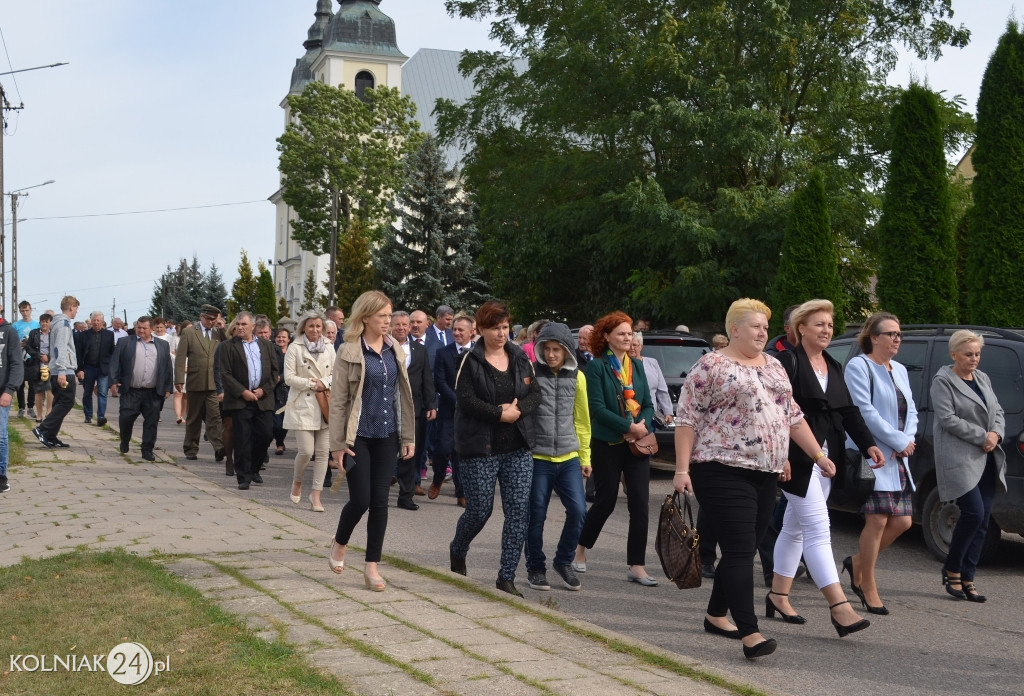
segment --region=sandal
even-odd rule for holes
[[[340,561],[335,561],[333,558],[333,551],[337,544],[336,540],[332,540],[332,545],[328,559],[330,568],[334,573],[339,574],[344,571],[345,563],[344,558]]]

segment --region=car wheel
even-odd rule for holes
[[[937,487],[933,487],[925,498],[921,520],[924,539],[927,546],[937,559],[944,561],[948,554],[952,534],[960,515],[959,509],[955,503],[940,501]],[[995,558],[1001,538],[1001,530],[996,522],[990,518],[988,531],[982,549],[980,563],[987,563]]]

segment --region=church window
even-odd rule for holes
[[[364,100],[365,89],[373,89],[375,86],[375,80],[372,74],[367,71],[361,71],[356,74],[355,81],[355,92],[358,98]]]

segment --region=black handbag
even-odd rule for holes
[[[875,473],[871,466],[873,460],[864,458],[860,451],[852,448],[846,450],[844,460],[833,481],[833,485],[829,497],[831,503],[842,506],[861,507],[874,490],[875,482]]]

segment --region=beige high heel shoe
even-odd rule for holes
[[[329,566],[334,573],[339,574],[343,572],[345,567],[345,562],[343,558],[340,562],[333,559],[333,550],[337,544],[336,540],[332,540],[332,546],[328,558]]]

